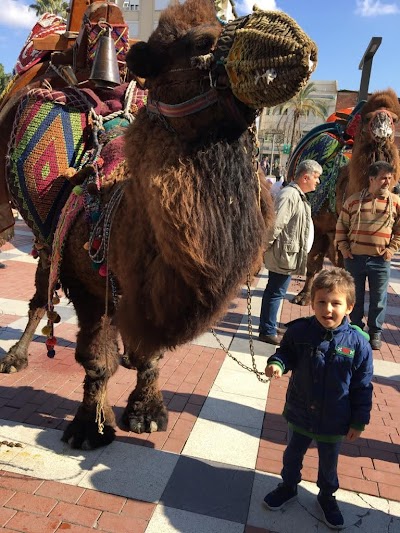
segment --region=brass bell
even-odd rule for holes
[[[107,88],[111,89],[116,86],[121,84],[120,75],[114,41],[111,35],[111,31],[110,27],[107,27],[107,33],[100,38],[93,62],[90,77],[89,79],[94,82],[96,87]]]

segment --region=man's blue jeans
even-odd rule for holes
[[[318,454],[319,460],[317,486],[319,487],[321,493],[327,496],[333,494],[339,487],[337,472],[337,466],[339,453],[342,441],[331,443],[317,442]],[[297,486],[300,482],[304,456],[313,439],[293,431],[283,457],[283,467],[281,474],[284,483],[291,486]]]
[[[368,279],[369,289],[369,305],[368,318],[367,322],[370,334],[381,333],[385,317],[387,302],[387,293],[390,276],[390,261],[385,261],[382,256],[354,255],[352,259],[345,259],[344,264],[346,269],[354,278],[356,290],[356,300],[354,308],[350,316],[351,322],[362,328],[364,325],[363,321],[364,311],[365,287],[366,279]]]
[[[277,273],[269,271],[269,277],[268,282],[263,294],[260,318],[259,331],[261,334],[268,335],[276,335],[277,331],[277,316],[280,304],[285,295],[290,282],[291,276],[289,275]]]

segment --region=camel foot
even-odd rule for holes
[[[109,445],[115,438],[115,430],[111,425],[105,424],[102,435],[98,431],[98,426],[96,422],[85,420],[75,418],[68,426],[64,432],[61,440],[69,444],[72,449],[92,450],[104,446]]]
[[[18,372],[24,369],[28,366],[28,357],[26,353],[21,353],[13,346],[10,350],[0,361],[0,373],[13,373]]]
[[[301,306],[305,306],[310,304],[310,295],[307,293],[301,293],[300,291],[300,293],[293,297],[293,298],[291,301],[291,303],[296,304]]]
[[[133,405],[127,407],[122,416],[122,423],[125,428],[135,433],[151,433],[157,431],[165,431],[168,423],[168,411],[163,403],[155,405],[153,404],[151,409],[143,404],[143,402],[136,401]]]

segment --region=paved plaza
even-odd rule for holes
[[[211,332],[167,354],[161,363],[160,383],[169,412],[168,431],[139,435],[117,429],[117,438],[110,446],[92,451],[72,450],[60,440],[63,430],[72,419],[82,397],[84,372],[74,359],[75,338],[77,330],[74,309],[64,297],[56,308],[62,319],[54,331],[58,341],[55,359],[47,359],[41,323],[30,349],[29,367],[20,373],[0,376],[0,530],[7,532],[48,533],[65,531],[79,533],[94,531],[114,533],[305,533],[329,531],[322,521],[316,502],[317,451],[313,447],[306,454],[298,501],[278,512],[268,511],[261,505],[265,494],[278,483],[286,439],[286,425],[281,415],[288,381],[287,377],[265,384],[226,354]],[[339,461],[340,489],[336,495],[345,517],[346,533],[399,533],[400,526],[400,257],[396,256],[393,264],[382,350],[374,352],[374,400],[371,423],[358,441],[344,444]],[[16,238],[1,249],[0,260],[8,265],[0,273],[0,357],[18,340],[27,322],[27,304],[33,292],[36,261],[29,255],[32,245],[32,234],[22,221],[16,221]],[[246,292],[244,287],[216,329],[219,339],[232,355],[246,366],[252,367],[249,344]],[[275,347],[257,341],[257,332],[262,293],[267,281],[267,271],[262,271],[253,281],[251,307],[256,365],[261,371]],[[109,398],[119,418],[135,383],[135,372],[120,367],[109,383]],[[302,288],[302,280],[294,278],[281,310],[281,323],[310,314],[312,309],[291,304],[289,299]]]

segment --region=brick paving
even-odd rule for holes
[[[153,531],[149,525],[157,507],[157,502],[144,501],[54,481],[36,478],[34,472],[16,473],[0,468],[0,527],[3,531],[56,532],[67,530],[81,533],[94,530],[112,533]],[[82,397],[83,370],[74,360],[76,325],[67,321],[57,325],[56,334],[59,340],[55,359],[47,359],[43,336],[37,333],[30,347],[29,367],[21,373],[0,376],[0,419],[33,427],[63,430],[72,419]],[[340,484],[343,489],[400,502],[400,401],[400,381],[378,376],[374,378],[374,402],[371,423],[358,441],[344,444],[339,463]],[[192,432],[201,411],[225,359],[223,349],[197,344],[188,344],[167,353],[161,363],[160,383],[169,412],[169,424],[166,432],[137,435],[117,429],[116,441],[180,455]],[[255,466],[257,472],[279,474],[286,441],[286,425],[281,415],[283,409],[288,377],[270,383]],[[20,220],[16,225],[18,232],[16,238],[1,250],[9,254],[8,267],[0,272],[0,298],[27,303],[33,292],[35,263],[27,259],[23,261],[11,257],[14,249],[29,251],[32,239],[25,225]],[[374,360],[393,364],[400,363],[400,337],[398,327],[400,315],[387,315],[382,350],[374,352]],[[118,419],[134,386],[135,373],[121,367],[110,381],[109,396]],[[241,292],[220,324],[220,330],[235,334],[246,311],[245,291]],[[312,314],[311,307],[292,305],[287,298],[282,306],[281,323]],[[317,451],[312,447],[305,456],[303,480],[315,482],[317,470]],[[25,314],[0,313],[0,331],[4,331]],[[242,531],[246,533],[271,533],[278,530],[261,528],[248,520]],[[399,308],[400,296],[391,288],[389,294],[389,309]],[[302,285],[301,279],[294,279],[288,291],[296,294]],[[10,451],[5,445],[1,445],[1,452]],[[186,531],[183,529],[165,529],[165,531]],[[257,276],[255,284],[262,278]]]

